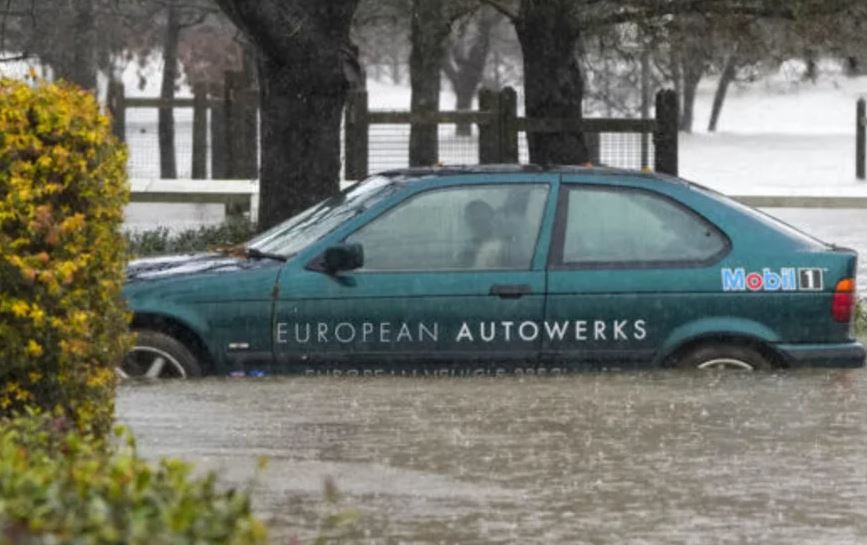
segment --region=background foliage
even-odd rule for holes
[[[255,226],[245,219],[229,219],[225,223],[214,226],[204,226],[192,229],[176,232],[164,227],[152,230],[130,233],[126,235],[130,256],[135,257],[145,257],[163,254],[176,254],[205,252],[219,247],[232,246],[250,240],[256,233]]]
[[[110,133],[108,119],[101,115],[95,97],[70,85],[0,80],[0,287],[0,417],[14,414],[31,405],[68,418],[82,430],[91,429],[99,434],[108,431],[112,421],[116,365],[128,347],[127,317],[121,295],[126,246],[119,230],[128,193],[125,170],[126,150]]]

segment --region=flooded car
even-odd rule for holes
[[[139,340],[124,362],[122,374],[155,378],[272,372],[316,374],[411,375],[559,374],[580,369],[646,367],[753,370],[808,366],[863,367],[865,350],[853,337],[857,253],[818,241],[770,217],[702,187],[677,178],[616,169],[512,165],[397,170],[380,174],[356,185],[269,230],[235,251],[139,260],[129,264],[125,292]]]

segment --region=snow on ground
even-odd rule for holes
[[[724,192],[734,192],[740,187],[756,184],[776,186],[855,185],[855,111],[857,99],[867,94],[867,77],[848,78],[830,69],[816,83],[806,82],[797,77],[797,72],[784,69],[781,73],[758,82],[733,87],[725,104],[717,135],[705,132],[713,97],[715,81],[708,81],[700,89],[696,104],[696,133],[681,136],[681,175]]]
[[[727,193],[734,193],[741,188],[758,185],[780,187],[852,186],[856,184],[855,173],[855,140],[853,127],[849,134],[814,134],[808,135],[777,133],[751,133],[683,134],[680,139],[680,173],[682,177]]]

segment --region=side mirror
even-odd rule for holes
[[[363,266],[364,262],[364,254],[361,244],[354,243],[352,244],[340,244],[327,248],[324,253],[322,261],[322,265],[326,273],[332,274],[337,272],[357,269]]]

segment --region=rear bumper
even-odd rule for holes
[[[786,361],[789,366],[794,367],[854,368],[865,367],[865,348],[860,342],[852,342],[841,344],[784,344],[776,345],[777,349]]]

